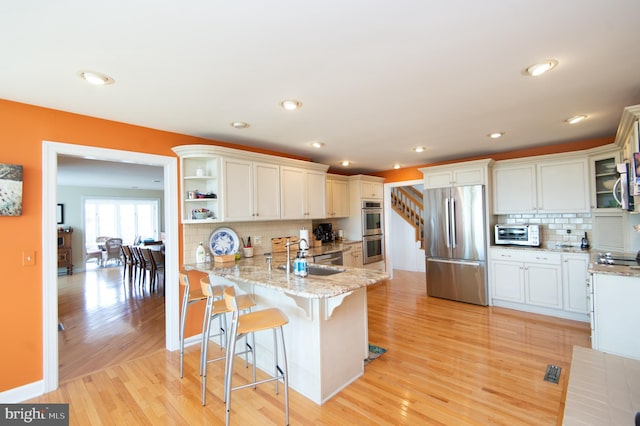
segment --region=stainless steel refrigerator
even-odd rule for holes
[[[424,243],[426,260],[427,295],[481,305],[487,305],[486,231],[485,220],[485,191],[483,185],[430,189],[424,190],[424,208],[425,222]]]

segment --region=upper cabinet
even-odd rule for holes
[[[182,189],[182,223],[195,223],[233,221],[241,221],[324,218],[326,213],[325,206],[326,177],[327,165],[210,145],[185,145],[173,147],[173,151],[180,157],[180,178]]]
[[[281,219],[311,219],[324,218],[326,213],[325,209],[326,173],[312,170],[303,169],[295,167],[281,166]]]
[[[228,221],[271,220],[280,219],[280,166],[275,164],[255,162],[230,158],[223,158],[224,185],[226,197],[224,211],[224,218]]]
[[[617,129],[615,144],[622,149],[622,158],[628,161],[632,159],[634,153],[640,151],[640,133],[639,129],[640,109],[640,105],[626,107],[623,111],[622,116]]]
[[[487,185],[488,168],[494,160],[478,160],[460,163],[456,163],[418,169],[424,174],[424,185],[425,189],[446,187],[453,186],[462,186],[480,184]]]
[[[615,183],[618,178],[616,167],[620,160],[620,150],[616,149],[589,156],[591,181],[591,209],[617,209],[619,205],[614,198],[613,191]]]
[[[589,171],[587,159],[582,156],[545,156],[532,160],[508,160],[501,162],[497,162],[493,169],[493,214],[534,213],[586,213],[590,212],[589,179]]]
[[[379,182],[375,182],[366,180],[361,180],[361,198],[379,199],[383,199],[383,183]]]
[[[193,152],[189,152],[180,158],[180,174],[182,185],[181,197],[182,201],[181,215],[183,223],[200,223],[210,221],[220,222],[222,217],[221,205],[219,196],[221,187],[221,158],[217,156],[206,156]]]
[[[349,205],[349,183],[347,177],[339,175],[333,175],[327,174],[326,187],[326,218],[333,218],[348,217],[350,212]]]
[[[535,164],[516,164],[507,166],[497,165],[493,168],[493,192],[494,214],[513,213],[534,213],[537,211],[536,190],[536,179]]]

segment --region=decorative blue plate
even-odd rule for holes
[[[209,244],[210,251],[214,255],[220,255],[235,254],[239,249],[239,239],[236,233],[230,228],[226,227],[216,228],[210,237]]]

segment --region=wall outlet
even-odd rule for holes
[[[257,245],[261,245],[262,243],[262,236],[254,236],[254,244]]]

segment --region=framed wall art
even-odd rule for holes
[[[57,204],[57,224],[64,224],[64,205],[62,204]]]
[[[18,216],[22,215],[22,198],[23,176],[23,165],[0,164],[0,216]]]

